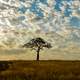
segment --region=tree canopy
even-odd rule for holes
[[[42,38],[39,37],[37,38],[32,39],[27,43],[22,46],[28,48],[33,48],[40,47],[42,50],[43,47],[50,48],[52,47],[51,44],[42,39]]]

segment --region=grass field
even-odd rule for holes
[[[55,61],[14,61],[0,62],[0,65],[5,63],[6,63],[6,66],[8,63],[8,66],[3,69],[2,69],[1,65],[0,68],[0,80],[80,80],[80,61],[61,61],[57,60]]]

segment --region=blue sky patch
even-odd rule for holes
[[[66,0],[67,2],[71,2],[73,0]],[[65,0],[63,0],[63,1],[64,1]]]
[[[63,1],[61,0],[55,0],[57,4],[58,3],[61,3]]]
[[[30,11],[34,13],[39,17],[43,17],[43,13],[42,12],[36,3],[37,2],[33,2],[30,8]]]
[[[21,5],[18,9],[19,12],[23,14],[26,12],[27,8],[23,5]]]
[[[41,3],[48,5],[47,0],[40,0]]]
[[[61,11],[60,7],[62,7],[63,6],[62,1],[63,0],[55,0],[56,2],[55,6],[54,7],[55,10],[57,11]]]
[[[67,17],[69,17],[71,15],[72,11],[72,9],[67,5],[66,9],[65,7],[64,15]]]
[[[77,11],[78,14],[80,14],[80,7]]]
[[[70,20],[70,25],[77,28],[80,28],[80,19],[76,17],[72,17]]]

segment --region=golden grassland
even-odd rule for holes
[[[66,61],[56,60],[52,61],[54,60],[40,61],[24,61],[21,60],[17,61],[2,61],[1,60],[0,65],[2,64],[4,64],[6,65],[2,67],[0,66],[0,80],[80,80],[80,61]]]

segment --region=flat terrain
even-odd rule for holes
[[[56,60],[54,61],[1,61],[0,64],[0,80],[80,80],[80,61],[62,61]]]

